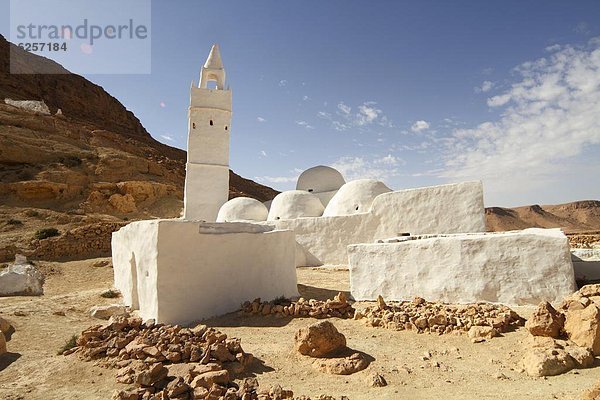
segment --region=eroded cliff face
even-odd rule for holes
[[[67,71],[53,61],[16,49],[16,62],[33,72],[48,69],[62,73],[55,75],[9,75],[9,43],[0,35],[0,261],[10,260],[16,252],[47,259],[82,258],[109,254],[110,233],[128,221],[138,219],[179,217],[182,207],[186,155],[185,151],[167,146],[152,138],[134,115],[99,86]],[[271,200],[278,192],[230,172],[230,197],[247,196],[263,201]],[[5,104],[4,98],[45,101],[51,112],[51,116]],[[41,240],[35,238],[36,230],[55,226],[62,233],[56,237]],[[63,115],[54,115],[60,107]]]

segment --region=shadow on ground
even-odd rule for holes
[[[0,356],[0,372],[1,372],[21,357],[21,354],[17,353],[8,352],[3,355]]]
[[[300,295],[306,299],[314,299],[324,301],[328,299],[331,299],[339,293],[339,291],[316,287],[302,284],[298,284],[298,288]],[[343,291],[349,299],[350,297],[350,291]]]

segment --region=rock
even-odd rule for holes
[[[230,382],[229,372],[226,370],[218,370],[216,371],[211,371],[205,372],[199,375],[194,378],[190,385],[192,388],[203,387],[208,389],[212,387],[214,384],[225,385]]]
[[[558,375],[567,372],[576,366],[576,362],[565,350],[559,349],[553,349],[534,348],[527,350],[522,361],[523,367],[528,375],[537,377]]]
[[[387,307],[387,305],[384,300],[382,296],[380,294],[377,299],[378,307],[380,311],[385,310]]]
[[[35,296],[43,294],[43,286],[45,279],[44,275],[39,271],[24,258],[17,257],[15,263],[0,271],[0,296],[32,295]]]
[[[121,305],[115,304],[110,305],[102,306],[95,306],[90,309],[90,315],[95,318],[103,319],[107,320],[113,316],[124,316],[128,315],[126,307]]]
[[[346,348],[346,339],[344,335],[338,331],[332,323],[328,321],[322,321],[300,329],[295,336],[295,345],[296,349],[299,353],[313,357],[321,357],[335,353]]]
[[[377,373],[373,373],[367,377],[366,382],[369,386],[376,387],[382,387],[387,386],[387,382],[383,376]]]
[[[589,285],[586,285],[581,288],[577,293],[578,293],[582,296],[587,297],[599,296],[600,294],[600,284],[593,284]]]
[[[563,349],[572,357],[575,362],[578,368],[588,368],[594,365],[594,356],[591,350],[587,348],[582,347],[573,345],[574,346],[567,346]]]
[[[565,318],[563,314],[554,309],[550,303],[546,302],[542,302],[534,312],[530,319],[526,322],[525,326],[533,336],[545,336],[554,338],[558,338],[564,326]]]
[[[108,201],[111,206],[118,212],[124,214],[130,213],[137,212],[136,202],[133,196],[129,193],[124,195],[118,194],[114,194],[109,197]]]
[[[138,385],[145,386],[151,386],[161,380],[167,377],[168,370],[164,367],[162,363],[155,363],[146,365],[144,370],[138,372],[135,377],[135,381]]]
[[[349,375],[365,369],[369,366],[369,361],[360,353],[355,353],[347,357],[341,358],[331,358],[315,360],[312,365],[316,369],[322,372],[338,375]]]
[[[91,265],[94,267],[98,267],[97,268],[108,266],[110,263],[109,261],[105,260],[100,260],[95,262]]]
[[[564,329],[571,341],[580,346],[590,348],[595,356],[600,355],[600,310],[596,304],[591,304],[581,310],[569,310],[566,314]]]
[[[0,334],[0,356],[1,356],[6,353],[7,353],[7,349],[6,340],[4,335],[1,331]]]
[[[5,319],[1,317],[0,318],[0,332],[4,334],[8,334],[12,329],[12,327],[10,323]]]
[[[495,328],[488,326],[472,326],[468,332],[468,337],[472,339],[490,339],[499,335]]]

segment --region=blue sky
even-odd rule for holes
[[[219,43],[234,101],[230,166],[239,174],[281,190],[294,188],[299,171],[320,164],[337,166],[349,179],[364,177],[382,179],[394,190],[480,178],[484,183],[486,205],[512,206],[537,203],[544,204],[600,198],[600,1],[360,1],[356,0],[322,1],[156,1],[152,2],[152,73],[148,75],[84,75],[104,88],[138,116],[149,132],[161,142],[185,149],[190,82],[196,80],[212,43]],[[8,34],[6,12],[0,32]]]

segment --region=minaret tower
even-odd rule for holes
[[[218,45],[214,44],[211,49],[209,56],[201,70],[200,84],[197,88],[192,81],[190,97],[187,157],[184,202],[184,220],[203,220],[209,222],[214,222],[221,206],[228,200],[229,190],[229,151],[232,105],[232,94],[229,88],[225,88],[225,72]]]

